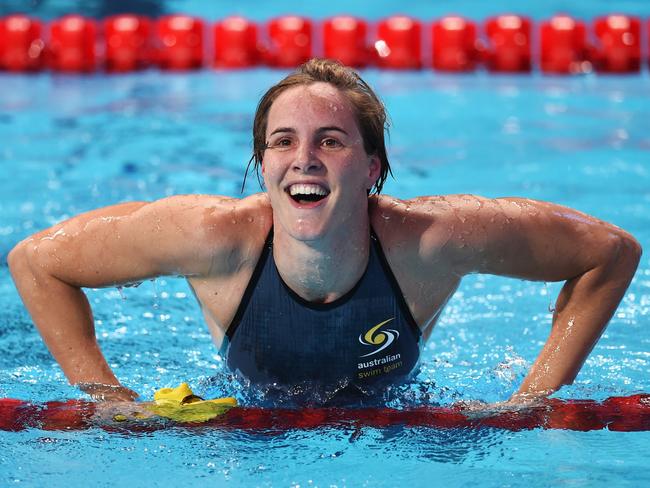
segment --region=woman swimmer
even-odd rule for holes
[[[443,307],[467,273],[486,273],[532,280],[565,281],[556,305],[550,335],[512,401],[550,393],[572,382],[620,302],[637,266],[642,251],[636,240],[621,229],[574,210],[549,203],[517,198],[490,199],[470,195],[428,196],[405,201],[378,194],[390,170],[384,140],[386,113],[370,87],[352,70],[330,60],[311,60],[272,88],[261,98],[254,121],[254,161],[262,176],[267,192],[240,199],[202,195],[176,196],[149,203],[125,203],[82,214],[24,240],[11,251],[8,261],[18,290],[44,340],[70,382],[104,399],[133,399],[137,394],[121,386],[102,354],[95,338],[91,308],[81,288],[118,285],[166,275],[185,275],[196,295],[216,344],[225,348],[229,367],[255,384],[291,385],[317,381],[333,391],[348,389],[370,393],[406,378],[416,365],[420,343],[429,337]]]

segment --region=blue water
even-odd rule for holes
[[[4,258],[13,244],[30,233],[79,212],[114,202],[192,192],[237,195],[250,149],[248,130],[257,98],[281,73],[267,69],[247,72],[171,75],[149,72],[125,76],[61,77],[50,75],[0,77],[0,153],[0,251]],[[559,202],[616,223],[634,233],[647,249],[649,242],[650,177],[648,173],[650,97],[648,76],[561,78],[539,77],[443,76],[433,73],[401,74],[366,71],[367,78],[383,96],[392,116],[390,147],[396,179],[388,182],[385,192],[402,198],[420,194],[470,192],[489,196],[520,195]],[[131,484],[204,479],[248,485],[355,486],[392,486],[397,480],[423,486],[433,480],[517,486],[533,483],[603,484],[614,477],[624,484],[649,480],[645,466],[649,433],[535,431],[515,433],[496,431],[438,431],[430,429],[366,430],[360,436],[342,429],[271,435],[218,432],[161,432],[131,438],[98,431],[1,433],[0,470],[3,481],[37,486],[43,479],[56,485],[90,479],[99,487],[128,479]],[[504,400],[515,390],[548,333],[557,284],[532,283],[486,276],[469,277],[453,298],[425,350],[417,384],[392,393],[389,405],[445,403],[463,399]],[[188,380],[203,395],[235,394],[246,404],[256,399],[229,379],[187,286],[179,279],[160,279],[131,290],[89,290],[101,345],[118,376],[147,400],[155,389]],[[645,255],[627,296],[573,386],[563,389],[558,396],[596,398],[650,391],[649,360],[650,262]],[[67,383],[39,339],[17,296],[4,263],[0,277],[1,340],[0,396],[47,400],[81,395]],[[257,191],[255,180],[250,178],[245,193]],[[597,462],[586,453],[598,449]]]
[[[396,177],[385,185],[385,192],[403,198],[426,194],[475,193],[490,196],[516,195],[562,203],[612,222],[633,233],[646,249],[636,276],[619,309],[573,385],[558,392],[557,397],[598,399],[650,391],[650,131],[650,77],[647,72],[629,77],[597,76],[562,78],[540,76],[442,75],[433,72],[395,73],[367,70],[363,74],[384,99],[393,118],[389,149]],[[237,196],[251,149],[250,126],[257,99],[283,72],[261,69],[232,73],[206,71],[188,74],[168,74],[152,71],[122,76],[0,75],[0,396],[42,401],[82,396],[67,382],[42,343],[12,286],[5,260],[11,246],[29,234],[82,211],[122,201],[149,200],[180,193],[214,193]],[[365,429],[360,432],[331,428],[271,434],[215,431],[168,431],[128,436],[93,429],[83,432],[0,432],[0,486],[53,486],[152,486],[194,482],[238,486],[429,486],[436,483],[454,486],[642,486],[649,481],[650,433],[543,431],[508,432],[496,430]],[[436,404],[465,400],[505,400],[517,387],[548,334],[558,284],[533,283],[488,276],[467,278],[446,309],[423,354],[421,371],[416,382],[388,394],[388,405]],[[231,379],[215,349],[190,290],[182,280],[166,277],[133,289],[88,290],[101,346],[120,380],[149,400],[155,389],[187,380],[204,396],[236,395],[242,403],[255,404],[256,397]],[[421,17],[434,17],[440,8],[413,2]],[[638,1],[620,4],[622,11],[645,14]],[[481,1],[461,4],[481,16],[488,8]],[[593,2],[589,15],[608,11],[605,2]],[[254,178],[249,178],[244,194],[259,191]],[[171,7],[194,9],[197,2],[176,2]],[[207,6],[207,18],[221,16],[221,9]],[[383,2],[372,16],[391,11]],[[531,15],[545,15],[540,6]]]

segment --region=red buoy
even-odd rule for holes
[[[203,64],[203,48],[204,22],[200,19],[185,15],[171,15],[159,18],[156,25],[157,62],[161,69],[172,70],[184,70],[201,68]]]
[[[474,23],[458,16],[447,16],[432,23],[432,67],[437,70],[457,72],[471,71],[475,69],[478,56],[477,43],[477,29]]]
[[[378,66],[383,68],[400,69],[418,69],[422,67],[421,44],[421,22],[406,16],[394,16],[383,20],[378,24],[377,33],[378,38],[375,45]]]
[[[43,50],[45,45],[42,36],[42,22],[23,15],[12,15],[0,19],[0,69],[12,71],[34,71],[43,68]]]
[[[591,64],[588,59],[588,50],[585,24],[566,15],[556,15],[549,20],[542,22],[540,30],[541,35],[540,50],[540,64],[542,72],[560,74],[566,74],[587,72],[591,71]]]
[[[567,429],[581,431],[599,430],[606,427],[609,417],[600,404],[591,400],[571,400],[565,401],[554,399],[546,400],[552,407],[545,412],[546,419],[544,423],[546,428],[557,429]]]
[[[640,70],[641,47],[640,30],[640,22],[639,18],[622,15],[610,15],[597,18],[594,22],[594,31],[599,44],[597,51],[598,58],[596,64],[597,70],[605,72],[620,73],[636,72]]]
[[[30,410],[28,417],[34,417],[34,408],[29,404],[20,400],[3,398],[0,401],[0,430],[11,431],[16,431],[25,429],[27,426],[21,413],[29,408]]]
[[[96,52],[95,47],[97,27],[95,21],[78,15],[68,15],[54,21],[50,26],[50,35],[48,57],[48,63],[53,70],[71,72],[89,72],[94,70],[96,66]]]
[[[530,41],[531,21],[527,18],[515,15],[503,15],[488,19],[485,24],[485,30],[489,41],[491,45],[487,59],[488,70],[498,72],[526,72],[531,70],[531,45]]]
[[[369,53],[367,43],[367,35],[368,27],[366,22],[360,19],[349,16],[338,16],[326,20],[323,25],[324,51],[324,57],[338,60],[347,66],[362,67],[368,64]]]
[[[234,16],[222,20],[216,23],[213,28],[214,38],[214,66],[226,68],[244,68],[256,65],[259,60],[259,52],[257,42],[257,26],[253,23],[242,17]]]
[[[273,66],[280,67],[295,67],[309,60],[312,55],[312,24],[310,20],[296,16],[286,16],[273,19],[267,24],[268,32],[271,44],[268,56],[268,63]]]
[[[614,431],[642,431],[650,428],[650,415],[647,414],[650,407],[650,395],[644,394],[639,394],[626,397],[610,397],[603,402],[604,407],[608,409],[612,414],[613,419],[608,424],[608,429]]]
[[[150,62],[151,52],[151,44],[150,40],[151,30],[151,22],[146,17],[125,14],[110,17],[104,20],[105,52],[105,64],[108,71],[126,72],[143,68]]]
[[[80,400],[70,400],[66,401],[57,401],[47,402],[42,410],[38,411],[39,423],[39,427],[45,430],[83,430],[88,428],[91,419],[95,411],[97,404]]]

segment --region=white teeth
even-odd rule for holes
[[[304,195],[308,195],[312,194],[326,196],[329,192],[324,188],[319,185],[315,184],[295,184],[290,186],[289,190],[289,194],[293,196],[299,194]]]

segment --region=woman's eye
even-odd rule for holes
[[[327,138],[322,141],[322,145],[327,148],[337,148],[342,146],[342,145],[338,140],[331,138]]]
[[[275,141],[271,141],[271,142],[268,146],[268,147],[275,148],[281,148],[279,149],[290,147],[292,143],[290,139],[286,138],[282,138]]]

